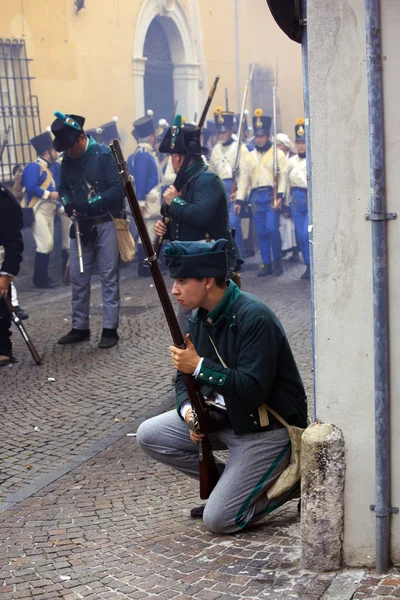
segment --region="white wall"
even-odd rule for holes
[[[371,244],[371,226],[364,218],[369,202],[369,164],[364,7],[364,0],[336,0],[332,2],[308,1],[309,70],[313,197],[316,328],[316,382],[317,418],[340,427],[345,437],[347,464],[346,469],[344,559],[348,565],[368,565],[374,563],[375,533],[375,518],[369,507],[374,501],[374,403]]]

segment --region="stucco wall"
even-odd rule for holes
[[[372,565],[375,558],[375,516],[368,507],[375,502],[374,477],[374,411],[372,283],[371,254],[371,226],[364,218],[370,201],[369,180],[369,154],[364,4],[362,0],[341,0],[331,3],[309,0],[308,28],[313,199],[316,330],[316,381],[317,417],[342,429],[345,437],[347,461],[345,499],[344,559],[348,565]],[[385,114],[388,154],[388,210],[398,210],[398,195],[395,188],[398,169],[395,147],[400,137],[398,121],[399,91],[396,61],[399,55],[398,26],[398,1],[382,2],[387,37],[384,45],[387,58],[385,69],[386,110]],[[398,502],[400,483],[396,459],[399,455],[399,408],[396,399],[399,382],[393,368],[391,380],[392,396],[393,503]],[[400,349],[398,343],[398,319],[394,313],[398,294],[396,278],[396,259],[391,260],[391,360],[394,365]],[[397,225],[389,224],[391,252],[399,252]],[[394,516],[393,520],[394,560],[399,561],[399,527]]]
[[[98,0],[90,3],[76,15],[73,0],[22,0],[18,2],[0,2],[0,38],[18,37],[26,40],[28,56],[33,59],[30,73],[36,78],[33,82],[33,91],[39,98],[43,128],[53,120],[53,113],[55,109],[86,115],[86,127],[93,127],[111,119],[115,115],[119,117],[119,127],[128,150],[135,144],[130,134],[132,121],[143,114],[136,114],[134,65],[133,61],[138,20],[147,6],[161,7],[162,0]],[[199,72],[201,84],[190,84],[188,96],[182,104],[187,107],[189,115],[193,115],[202,104],[210,83],[217,73],[222,77],[215,103],[224,103],[224,88],[228,87],[231,109],[238,110],[237,101],[235,23],[235,0],[176,0],[175,14],[180,10],[187,22],[187,37],[192,46],[188,58],[194,72]],[[278,95],[281,107],[283,128],[292,136],[295,119],[302,114],[301,53],[299,45],[292,42],[276,27],[264,0],[240,0],[241,88],[243,88],[249,65],[253,60],[264,67],[269,66],[275,70],[278,56],[279,74]],[[173,15],[164,11],[164,16]]]

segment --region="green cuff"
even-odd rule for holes
[[[179,206],[184,206],[188,203],[185,200],[180,197],[175,197],[172,201],[171,205],[172,204],[175,204]]]
[[[202,382],[207,385],[211,385],[222,386],[226,383],[227,375],[220,372],[204,365],[204,360],[200,372],[196,378],[197,380]]]
[[[88,199],[89,206],[90,205],[92,205],[98,202],[103,200],[102,195],[100,194],[97,195]]]
[[[66,196],[62,196],[61,195],[60,200],[63,205],[63,206],[67,206],[68,202],[68,198]]]

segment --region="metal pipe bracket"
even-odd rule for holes
[[[388,516],[393,513],[394,514],[399,514],[399,508],[397,507],[389,507],[384,509],[380,509],[376,508],[376,505],[370,505],[370,510],[375,512],[376,516],[380,517],[384,517]]]
[[[365,219],[371,221],[394,220],[395,220],[399,217],[397,213],[375,213],[369,212],[371,213],[365,214]]]

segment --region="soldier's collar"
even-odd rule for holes
[[[211,324],[211,325],[217,322],[220,317],[226,315],[227,311],[231,305],[241,292],[236,284],[230,279],[225,293],[222,299],[214,309],[208,313],[205,309],[199,309],[198,313],[200,318],[205,322]]]
[[[263,153],[267,151],[271,148],[272,145],[270,141],[268,141],[262,146],[258,146],[256,145],[255,147],[258,152]]]
[[[222,146],[229,146],[235,141],[232,136],[228,141],[224,142],[221,142]]]

